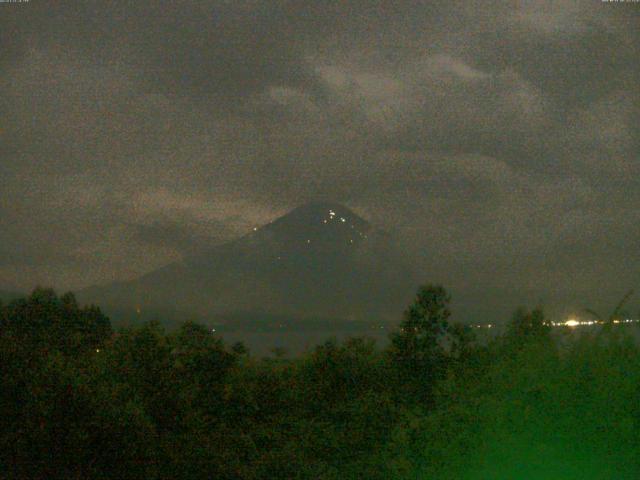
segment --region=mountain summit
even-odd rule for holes
[[[285,215],[230,242],[213,247],[131,281],[87,289],[79,294],[82,300],[95,302],[115,310],[128,309],[162,311],[169,309],[208,318],[242,312],[295,316],[301,320],[310,317],[365,319],[382,319],[400,312],[413,288],[413,280],[406,265],[395,250],[388,236],[346,207],[335,203],[309,203],[296,208]]]
[[[372,228],[369,223],[347,208],[338,204],[326,203],[310,203],[292,210],[287,214],[253,231],[241,238],[226,245],[226,249],[236,250],[260,248],[270,250],[274,248],[288,251],[302,253],[320,249],[329,250],[351,250],[368,238]],[[210,254],[211,250],[197,256],[198,262]],[[214,247],[214,251],[220,247]]]
[[[300,227],[305,225],[311,227],[318,226],[318,227],[335,225],[339,227],[344,226],[365,228],[369,228],[369,224],[363,219],[346,207],[339,204],[326,202],[309,203],[294,209],[284,216],[268,225]]]

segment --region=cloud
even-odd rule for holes
[[[509,2],[335,2],[179,1],[171,2],[85,2],[76,5],[41,2],[3,6],[0,25],[0,285],[29,288],[35,280],[66,287],[135,276],[209,244],[228,240],[308,200],[327,199],[344,202],[394,232],[428,277],[443,278],[468,304],[483,291],[500,293],[499,308],[508,309],[514,301],[569,295],[573,284],[579,292],[606,293],[597,276],[632,264],[634,210],[638,204],[639,108],[638,9],[615,5],[565,1],[525,4]]]
[[[491,74],[476,69],[451,56],[437,55],[416,60],[404,66],[402,70],[375,75],[331,67],[321,69],[323,79],[332,87],[337,101],[346,103],[373,127],[379,130],[379,141],[387,148],[397,148],[416,151],[422,150],[441,151],[453,150],[470,153],[476,152],[491,155],[511,156],[515,153],[529,157],[536,154],[538,138],[555,126],[548,100],[541,91],[511,69]]]

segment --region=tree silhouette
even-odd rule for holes
[[[394,332],[391,336],[391,353],[401,370],[406,380],[414,384],[420,397],[427,397],[435,380],[443,371],[445,357],[441,342],[447,333],[449,328],[448,320],[451,314],[449,308],[450,296],[442,286],[436,285],[425,285],[418,289],[415,300],[405,312],[398,332]]]
[[[533,340],[548,339],[551,329],[551,324],[546,320],[543,309],[538,307],[531,311],[527,311],[524,307],[520,307],[515,311],[509,324],[508,324],[506,337],[509,341],[517,343],[525,343]]]
[[[623,313],[623,308],[628,301],[630,300],[634,293],[634,290],[629,290],[622,298],[607,317],[604,317],[594,310],[589,308],[585,308],[585,312],[590,314],[598,321],[602,323],[609,324],[613,324],[615,320],[619,320]]]

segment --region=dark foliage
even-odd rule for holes
[[[37,289],[31,296],[0,306],[0,478],[7,479],[457,479],[547,478],[615,479],[640,478],[640,351],[633,340],[611,329],[581,336],[554,335],[541,309],[517,311],[503,336],[480,344],[467,327],[449,324],[449,294],[440,286],[421,287],[388,348],[380,349],[368,338],[352,338],[342,343],[328,341],[296,359],[278,355],[262,359],[253,358],[241,343],[228,347],[201,324],[187,323],[170,333],[154,322],[112,333],[108,319],[95,307],[79,307],[72,295]]]

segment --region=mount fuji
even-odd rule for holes
[[[394,246],[390,236],[374,227],[348,208],[339,204],[325,202],[308,204],[294,209],[287,214],[230,242],[211,247],[133,280],[88,288],[77,293],[80,301],[100,304],[113,318],[124,314],[128,317],[153,313],[157,317],[212,319],[241,314],[254,316],[286,316],[300,322],[313,318],[324,318],[369,321],[397,318],[412,295],[416,279],[409,264]]]

